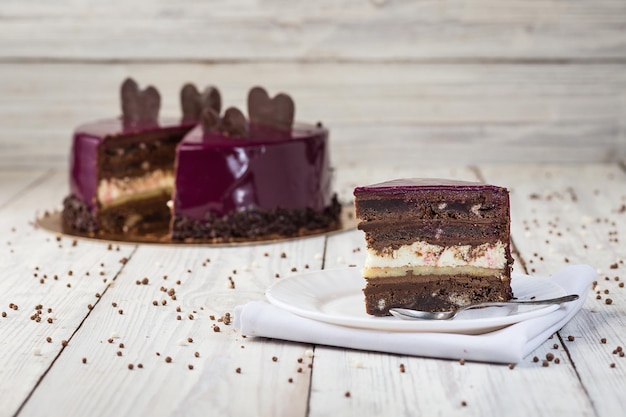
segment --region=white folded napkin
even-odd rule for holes
[[[472,360],[477,361],[503,363],[517,363],[543,343],[552,334],[563,327],[581,308],[585,302],[590,285],[596,277],[596,271],[588,265],[577,265],[564,268],[548,279],[563,288],[567,294],[577,294],[581,297],[575,301],[565,304],[555,311],[539,317],[514,324],[496,331],[478,335],[414,332],[394,332],[363,329],[348,327],[317,321],[299,316],[262,301],[255,301],[236,307],[234,325],[243,335],[266,337],[315,344],[416,356]]]

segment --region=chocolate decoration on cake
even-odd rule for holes
[[[221,132],[227,135],[227,136],[244,138],[248,137],[247,121],[245,117],[242,112],[238,109],[234,107],[229,107],[226,111],[222,119],[220,128]]]
[[[181,107],[183,115],[183,122],[196,122],[200,120],[204,109],[209,108],[213,109],[218,116],[221,111],[221,96],[219,91],[216,87],[210,86],[206,87],[201,94],[194,84],[188,83],[183,86],[180,96],[181,102]]]
[[[256,124],[274,127],[283,130],[291,130],[294,122],[295,108],[294,102],[288,94],[280,93],[271,99],[265,89],[257,86],[252,88],[249,92],[248,97],[248,113],[251,123]]]
[[[234,107],[229,107],[226,111],[222,119],[215,110],[211,108],[205,108],[202,113],[201,123],[204,136],[209,136],[212,134],[219,133],[227,137],[248,138],[247,120],[241,111]]]
[[[145,90],[140,90],[137,83],[131,78],[127,78],[123,83],[121,87],[121,95],[122,117],[125,126],[154,125],[158,123],[158,119],[161,101],[160,94],[154,86],[148,86]]]

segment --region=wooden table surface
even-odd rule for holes
[[[626,169],[621,163],[556,165],[484,165],[468,168],[396,169],[336,168],[336,187],[343,202],[350,203],[354,185],[403,176],[434,176],[487,181],[511,188],[512,236],[516,252],[515,271],[547,276],[566,265],[586,263],[598,270],[597,286],[573,320],[512,369],[505,365],[403,356],[257,338],[246,338],[222,319],[239,304],[264,298],[264,290],[274,281],[307,271],[363,263],[365,239],[359,230],[284,242],[232,247],[135,245],[72,239],[35,227],[35,217],[58,207],[68,188],[65,169],[17,171],[0,170],[0,379],[0,416],[206,416],[210,415],[309,416],[450,415],[484,416],[620,416],[626,409],[626,358],[617,351],[626,346],[626,263]],[[546,367],[541,363],[549,352],[556,358]]]
[[[626,415],[626,360],[617,350],[626,346],[626,245],[626,3],[622,0],[487,0],[459,1],[321,0],[312,3],[286,0],[205,1],[191,0],[30,1],[2,0],[0,8],[0,417],[11,416],[420,416],[580,416],[609,417]],[[61,237],[34,226],[36,216],[57,208],[68,191],[67,166],[71,130],[81,122],[119,115],[118,85],[130,75],[143,87],[153,83],[163,95],[162,115],[180,115],[178,94],[184,82],[219,86],[226,105],[243,106],[248,89],[255,84],[290,93],[297,104],[297,118],[330,126],[336,190],[344,203],[351,204],[353,186],[400,177],[436,176],[489,182],[511,188],[512,234],[516,252],[515,271],[547,276],[567,265],[586,263],[598,271],[597,285],[574,320],[511,370],[505,365],[412,357],[244,337],[221,319],[239,304],[264,298],[264,290],[275,281],[306,271],[360,264],[364,261],[364,236],[358,231],[277,243],[236,247],[120,245]],[[546,368],[541,364],[548,353],[556,357]]]

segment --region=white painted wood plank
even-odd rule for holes
[[[0,208],[9,203],[20,195],[27,192],[29,188],[35,185],[37,181],[43,178],[45,174],[45,170],[36,170],[20,171],[4,170],[0,166]]]
[[[528,271],[540,274],[550,274],[569,264],[586,263],[598,269],[599,275],[597,290],[590,294],[583,309],[560,333],[582,383],[592,402],[598,416],[622,415],[624,408],[623,394],[626,390],[626,358],[612,353],[617,347],[626,345],[626,288],[618,286],[625,281],[626,251],[622,240],[626,232],[626,173],[616,165],[536,166],[523,165],[506,167],[488,167],[480,169],[487,180],[495,181],[511,188],[512,230],[516,246],[525,260]],[[575,341],[568,341],[567,336],[574,336]],[[601,343],[601,338],[606,338],[606,344]],[[613,304],[605,304],[609,298]]]
[[[242,107],[249,88],[255,84],[266,85],[271,92],[288,91],[296,99],[298,120],[322,121],[331,128],[333,159],[338,167],[361,163],[369,165],[456,164],[503,161],[610,161],[626,157],[626,74],[622,65],[526,65],[312,64],[287,64],[213,65],[191,64],[152,65],[138,64],[83,65],[77,64],[0,64],[0,167],[64,167],[67,163],[72,131],[79,123],[119,115],[119,83],[127,76],[132,75],[143,85],[154,84],[162,91],[164,116],[180,114],[178,99],[179,89],[184,82],[191,81],[200,85],[217,84],[222,91],[225,103]]]
[[[7,59],[38,58],[93,60],[127,59],[228,60],[362,60],[366,61],[480,59],[553,59],[624,58],[626,38],[622,25],[626,17],[626,6],[620,0],[552,1],[513,1],[483,0],[468,2],[441,2],[325,0],[312,5],[305,2],[247,0],[200,2],[196,0],[184,0],[173,3],[161,0],[95,2],[67,0],[50,3],[42,0],[25,2],[14,0],[3,2],[0,9],[3,23],[0,27],[0,57]]]
[[[0,208],[0,264],[2,268],[2,278],[0,282],[0,311],[6,313],[6,317],[0,317],[0,404],[0,416],[12,416],[18,409],[47,370],[63,350],[62,341],[70,339],[88,313],[87,304],[97,302],[96,293],[103,294],[122,265],[117,261],[124,256],[129,257],[134,246],[122,245],[119,250],[107,250],[107,244],[80,241],[74,246],[71,239],[64,238],[58,241],[55,235],[32,228],[36,213],[57,206],[67,191],[65,172],[47,176]],[[40,323],[30,319],[41,305]],[[24,179],[30,179],[31,173],[24,173]],[[11,304],[18,305],[17,310],[10,308]]]
[[[240,303],[263,298],[266,287],[280,278],[302,271],[321,267],[324,237],[315,237],[285,243],[221,248],[142,245],[95,307],[23,409],[19,416],[58,415],[96,415],[106,410],[106,414],[115,416],[240,415],[306,416],[311,360],[305,353],[311,346],[263,339],[245,339],[231,327],[216,320]],[[163,287],[175,289],[176,301],[159,289]],[[106,341],[113,333],[120,336],[111,344]],[[144,277],[150,278],[147,285],[135,284]],[[220,333],[212,330],[213,324],[220,326]],[[230,288],[229,276],[234,280],[235,288]]]

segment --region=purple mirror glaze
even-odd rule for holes
[[[99,177],[98,168],[98,159],[99,147],[103,141],[117,138],[126,137],[157,131],[176,131],[182,128],[191,129],[195,124],[194,122],[181,124],[180,119],[176,118],[161,118],[158,124],[150,123],[130,126],[124,124],[121,118],[108,119],[92,122],[78,127],[74,132],[72,148],[70,155],[70,193],[78,197],[93,211],[97,206],[97,189]]]
[[[328,153],[328,129],[311,125],[295,124],[290,135],[272,128],[263,126],[251,126],[249,139],[228,137],[220,133],[203,134],[201,128],[197,127],[188,134],[178,146],[177,152],[174,206],[175,215],[188,217],[197,220],[203,220],[209,212],[220,216],[232,211],[252,208],[267,209],[281,208],[292,209],[309,207],[315,210],[322,210],[331,204],[332,195],[330,163]]]

